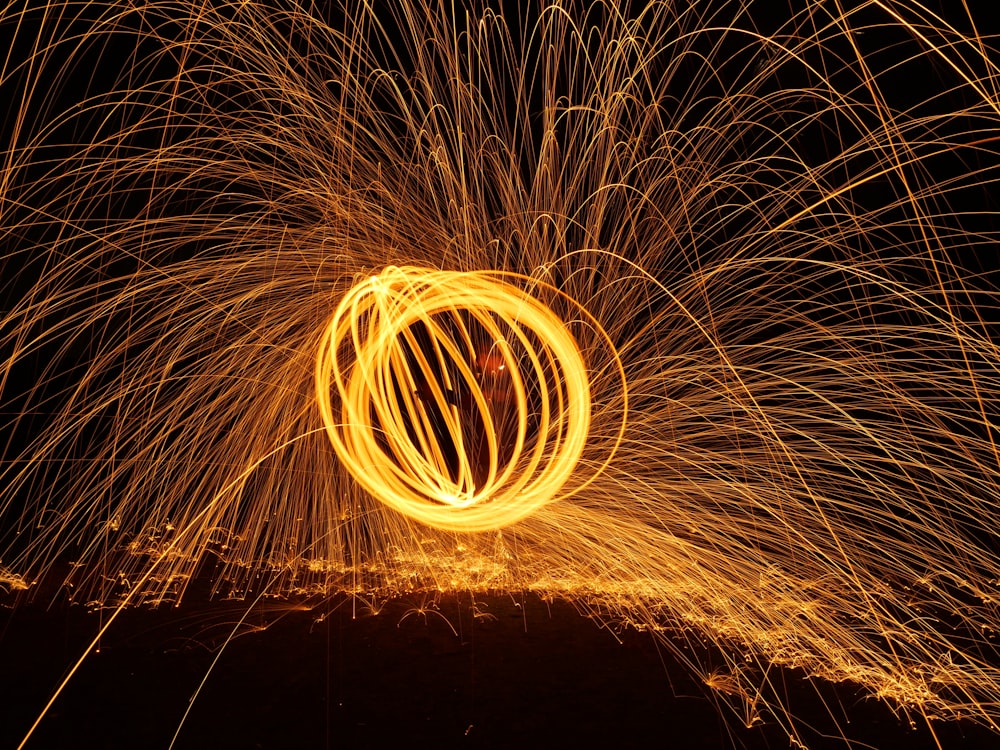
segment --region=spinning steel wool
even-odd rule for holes
[[[1000,718],[1000,596],[997,290],[992,274],[999,235],[990,200],[1000,177],[1000,71],[993,42],[970,16],[946,17],[913,0],[804,2],[793,14],[745,0],[642,4],[547,2],[512,17],[475,3],[402,2],[393,13],[355,2],[338,9],[288,2],[95,2],[7,5],[0,23],[15,42],[3,64],[0,100],[8,102],[0,173],[5,303],[0,321],[5,442],[0,474],[0,583],[30,595],[40,580],[61,575],[72,598],[104,609],[179,601],[194,576],[210,575],[216,597],[351,595],[531,590],[566,599],[605,618],[655,631],[683,657],[685,637],[715,643],[728,655],[725,668],[686,661],[748,724],[773,719],[797,736],[771,667],[799,667],[812,677],[856,683],[915,718],[971,718],[995,729]]]

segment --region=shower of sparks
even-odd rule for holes
[[[1000,352],[998,348],[997,217],[987,212],[1000,181],[1000,55],[969,15],[944,18],[916,0],[819,0],[767,9],[752,0],[628,3],[543,2],[513,17],[476,4],[408,0],[389,12],[360,1],[333,8],[297,2],[19,2],[0,8],[0,28],[14,43],[2,62],[0,394],[0,589],[22,591],[71,564],[64,588],[77,600],[108,607],[178,601],[194,574],[211,575],[216,596],[276,595],[535,590],[656,633],[746,722],[777,721],[798,737],[772,666],[796,666],[815,678],[854,682],[913,717],[974,720],[1000,730],[1000,460]],[[724,668],[696,663],[684,640],[716,642],[730,660]]]

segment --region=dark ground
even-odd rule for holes
[[[264,605],[237,628],[247,606],[238,602],[186,603],[178,608],[126,611],[105,635],[99,653],[90,654],[27,746],[31,748],[167,748],[190,702],[191,710],[178,735],[175,748],[227,748],[506,747],[573,747],[770,748],[789,748],[788,736],[774,723],[748,730],[726,718],[675,657],[647,634],[626,630],[616,636],[562,602],[547,603],[528,594],[521,597],[482,597],[474,618],[471,599],[443,598],[437,610],[418,611],[421,600],[390,602],[376,616],[343,600],[305,609],[281,601]],[[99,615],[78,606],[60,605],[49,611],[35,603],[0,609],[0,748],[16,747],[67,669],[82,653],[99,626]],[[845,747],[845,742],[822,738],[822,733],[843,734],[860,743],[850,747],[935,748],[928,730],[913,730],[882,705],[865,699],[851,686],[815,688],[798,673],[781,674],[801,722],[814,724],[818,731],[800,728],[810,748]],[[969,724],[935,725],[942,748],[1000,748],[1000,737]],[[243,634],[228,643],[212,668],[219,647],[235,629]],[[823,707],[825,701],[840,718],[839,730]],[[196,700],[190,700],[207,673],[207,679]]]

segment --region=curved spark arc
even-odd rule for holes
[[[0,85],[17,107],[2,167],[3,230],[19,247],[4,255],[9,298],[0,325],[10,432],[0,473],[0,582],[36,581],[65,558],[81,564],[71,579],[86,601],[173,602],[205,561],[214,561],[217,593],[245,597],[258,570],[285,570],[278,592],[539,589],[646,628],[693,627],[732,651],[729,675],[704,675],[736,700],[770,690],[762,714],[791,724],[766,676],[771,664],[801,666],[814,676],[858,682],[875,694],[925,716],[973,716],[995,728],[1000,685],[990,633],[997,629],[998,364],[996,286],[969,256],[992,248],[998,233],[964,207],[997,183],[997,57],[989,38],[960,30],[915,2],[817,3],[766,30],[746,3],[724,1],[620,10],[616,4],[548,3],[524,22],[473,7],[456,19],[434,3],[408,3],[392,18],[360,6],[329,20],[312,6],[157,2],[84,7],[69,3],[2,11],[26,52],[5,62]],[[330,450],[331,407],[316,405],[317,353],[330,346],[330,315],[357,282],[391,265],[515,278],[523,288],[556,288],[544,301],[571,330],[590,374],[591,421],[561,498],[515,519],[438,527],[385,507]],[[379,425],[397,424],[393,465],[405,464],[410,489],[440,480],[455,460],[454,505],[481,485],[513,478],[481,387],[470,390],[488,444],[480,464],[459,448],[465,434],[444,386],[432,385],[423,401],[385,374],[379,384]],[[48,89],[75,84],[70,68],[118,37],[141,42],[121,79],[89,83],[91,95],[65,107]],[[468,386],[475,378],[468,345],[427,357],[448,360]],[[908,101],[896,71],[941,80],[941,87]],[[373,347],[370,356],[384,372],[406,372],[399,358]],[[513,445],[537,449],[520,406]],[[424,416],[428,404],[447,418],[441,438]],[[347,384],[348,403],[366,389]]]

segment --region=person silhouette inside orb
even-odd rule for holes
[[[494,346],[477,350],[469,363],[475,383],[470,383],[455,367],[449,379],[454,387],[448,389],[441,378],[437,379],[445,403],[456,408],[460,426],[462,448],[469,463],[473,487],[478,489],[488,480],[490,468],[490,449],[487,434],[488,424],[477,402],[473,388],[478,388],[488,409],[497,446],[496,469],[500,473],[512,457],[517,435],[517,403],[513,379],[508,370],[509,365],[502,352]],[[459,482],[459,448],[427,375],[419,372],[415,377],[415,393],[422,404],[452,480]]]

